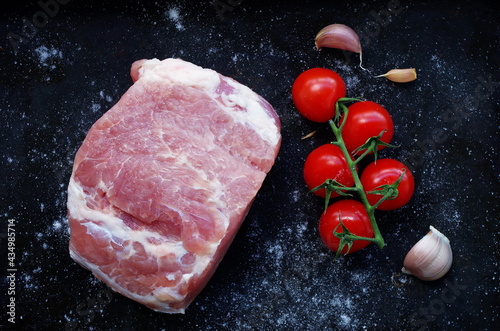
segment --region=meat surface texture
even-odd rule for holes
[[[134,83],[115,105],[92,126],[76,155],[68,188],[68,215],[70,227],[70,256],[116,291],[157,311],[171,313],[182,313],[208,282],[228,248],[274,162],[281,144],[280,123],[276,112],[268,102],[247,87],[214,71],[177,59],[135,61],[130,70]]]

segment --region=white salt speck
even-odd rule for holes
[[[296,234],[298,238],[303,237],[304,233],[306,232],[308,228],[307,227],[307,223],[303,223],[298,225],[297,226],[297,230]]]
[[[102,107],[98,104],[94,103],[91,105],[91,109],[93,113],[97,113],[100,109]]]
[[[105,95],[104,91],[100,91],[99,96],[100,94],[101,99],[103,99],[107,101],[107,102],[111,102],[112,101],[112,97],[108,95]]]
[[[177,30],[181,31],[185,29],[182,23],[182,19],[180,16],[180,12],[178,8],[174,7],[170,9],[165,13],[167,14],[169,19],[174,23]]]
[[[174,20],[174,21],[179,19],[179,12],[177,8],[173,8],[168,11],[169,17],[170,19]]]
[[[36,48],[35,47],[35,52],[38,54],[39,60],[42,66],[49,66],[49,63],[46,61],[52,58],[61,58],[63,57],[62,52],[54,48],[49,49],[45,46],[40,46]]]
[[[341,322],[343,325],[349,325],[351,321],[351,318],[348,316],[344,314],[340,314]]]
[[[54,230],[59,230],[63,227],[62,226],[61,222],[57,221],[55,221],[52,226]]]

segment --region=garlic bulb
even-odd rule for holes
[[[430,281],[438,279],[445,275],[449,270],[451,266],[453,257],[449,239],[444,235],[432,226],[430,226],[430,231],[419,241],[415,244],[405,257],[403,265],[402,272],[413,275],[422,280]]]

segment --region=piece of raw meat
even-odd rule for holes
[[[138,60],[132,65],[131,74],[134,83],[118,102],[93,125],[76,155],[68,189],[68,215],[70,227],[70,241],[69,246],[71,257],[116,291],[157,311],[181,314],[208,282],[237,232],[268,172],[274,163],[281,143],[280,124],[277,114],[268,102],[245,86],[214,71],[177,59],[156,60]]]

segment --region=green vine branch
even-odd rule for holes
[[[323,184],[313,189],[312,191],[318,190],[323,188],[326,190],[325,207],[325,211],[328,206],[332,193],[335,192],[342,196],[352,196],[352,193],[356,193],[366,209],[374,234],[374,238],[357,236],[352,233],[346,228],[342,222],[333,230],[333,234],[340,239],[339,247],[337,251],[337,257],[347,245],[348,252],[356,240],[365,240],[375,243],[380,249],[386,245],[378,226],[375,216],[375,210],[384,200],[397,198],[398,192],[397,187],[404,176],[404,172],[395,183],[388,185],[382,185],[367,193],[381,195],[380,200],[373,205],[370,204],[357,171],[357,164],[368,155],[373,154],[374,160],[377,161],[379,146],[392,147],[398,147],[387,143],[380,140],[385,131],[380,132],[378,136],[370,137],[364,144],[352,152],[353,156],[361,152],[361,154],[353,159],[347,149],[342,136],[342,130],[346,122],[349,110],[345,105],[346,102],[362,101],[357,98],[342,98],[337,101],[335,108],[336,112],[334,118],[328,122],[334,134],[336,140],[331,143],[340,147],[354,180],[354,187],[347,187],[331,179],[326,180]],[[339,226],[342,227],[342,232],[335,232]]]

